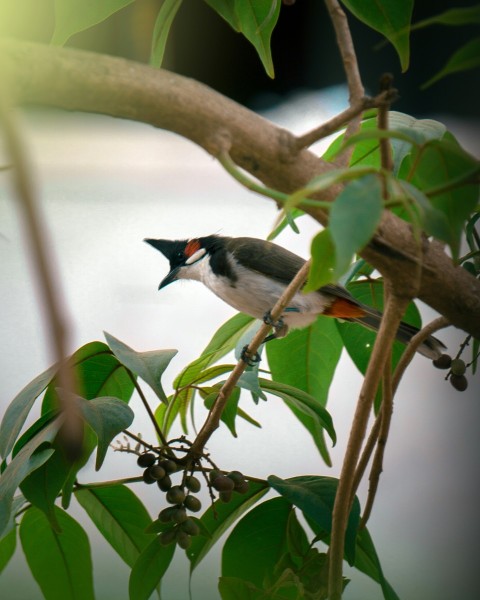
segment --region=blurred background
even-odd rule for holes
[[[146,237],[184,238],[212,233],[266,237],[276,218],[276,206],[238,186],[204,151],[176,135],[141,124],[106,117],[32,108],[19,114],[46,229],[48,243],[71,326],[70,350],[110,333],[136,349],[179,348],[165,376],[166,390],[178,372],[205,347],[216,328],[234,312],[195,282],[182,282],[158,292],[156,287],[169,268],[164,259],[141,241]],[[393,425],[378,496],[369,526],[387,578],[402,600],[434,600],[473,599],[479,597],[475,568],[478,545],[478,392],[472,384],[466,393],[458,394],[426,360],[418,356],[411,367],[396,398]],[[329,19],[321,2],[302,0],[283,8],[272,42],[276,79],[267,78],[251,44],[234,32],[203,3],[185,0],[176,18],[166,57],[166,68],[200,80],[295,132],[304,132],[346,107],[347,93]],[[380,74],[392,71],[401,97],[393,108],[420,117],[436,118],[446,123],[469,151],[478,156],[479,104],[478,70],[449,77],[424,92],[419,89],[472,33],[472,28],[452,29],[437,26],[412,34],[412,71],[401,75],[397,58],[391,46],[377,47],[382,38],[351,18],[350,22],[367,91],[375,93]],[[210,451],[226,469],[234,468],[255,476],[313,474],[338,475],[361,378],[347,356],[343,356],[328,399],[339,440],[332,452],[333,468],[324,467],[313,444],[285,407],[275,397],[255,407],[246,396],[241,406],[263,425],[262,431],[240,422],[235,440],[222,428],[209,445]],[[0,312],[1,359],[0,414],[23,386],[52,362],[28,246],[8,172],[0,173]],[[151,35],[159,1],[138,0],[96,27],[74,36],[68,45],[147,62]],[[53,2],[19,0],[0,3],[0,34],[48,43],[54,22]],[[127,599],[128,568],[117,558],[77,506],[72,511],[91,536],[97,599]],[[35,600],[41,596],[18,546],[15,558],[0,576],[0,596],[13,600]],[[192,588],[194,600],[215,599],[220,560],[219,547],[195,571]],[[188,598],[188,563],[178,551],[174,569],[169,570],[163,587],[165,600]],[[318,226],[306,217],[299,220],[301,235],[284,232],[277,242],[305,257]],[[132,457],[111,452],[100,478],[111,479],[139,474]],[[355,572],[346,572],[353,580],[345,594],[347,600],[380,600],[379,587]],[[162,507],[162,497],[149,487],[137,484],[134,488],[154,516]],[[415,9],[414,21],[450,8],[449,2],[423,2]],[[132,405],[137,414],[132,430],[153,438],[153,431],[136,399]],[[454,355],[464,336],[458,331],[439,333]],[[90,464],[81,481],[99,480]],[[435,316],[428,307],[421,307],[425,323]],[[2,148],[1,164],[9,162]]]

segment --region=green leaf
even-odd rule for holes
[[[89,28],[101,22],[124,7],[132,3],[135,0],[55,0],[55,28],[51,43],[55,45],[63,45],[74,34]]]
[[[16,548],[16,529],[14,528],[6,535],[0,540],[0,574],[8,564],[14,553]]]
[[[270,46],[271,35],[279,17],[281,2],[277,0],[205,0],[207,4],[229,23],[234,30],[242,33],[254,46],[268,75],[272,78],[274,77],[274,70]]]
[[[44,391],[56,372],[57,366],[54,365],[39,375],[23,388],[10,404],[5,412],[0,428],[0,454],[3,459],[10,453],[16,440],[37,397]]]
[[[117,553],[132,568],[139,555],[153,539],[154,535],[145,533],[146,528],[151,524],[151,518],[141,501],[129,488],[123,485],[114,485],[107,487],[82,487],[75,492],[75,497],[90,517],[100,532]]]
[[[242,313],[238,313],[221,326],[214,335],[207,346],[203,351],[200,358],[208,360],[204,367],[208,366],[217,361],[231,351],[235,349],[240,339],[251,326],[255,319]]]
[[[221,421],[224,422],[230,431],[233,437],[237,437],[235,424],[238,408],[238,404],[240,397],[240,388],[235,387],[229,397],[221,416]],[[220,386],[208,395],[204,402],[206,408],[210,410],[218,396]]]
[[[305,531],[298,519],[294,510],[291,510],[287,523],[286,534],[287,548],[291,558],[296,562],[299,567],[302,563],[304,558],[307,554],[310,548],[310,544]]]
[[[163,546],[160,542],[159,537],[155,537],[139,556],[132,569],[129,582],[129,596],[130,600],[148,600],[154,590],[160,584],[161,580],[172,560],[176,545],[173,543],[167,546]]]
[[[104,342],[91,342],[78,349],[69,360],[68,364],[73,370],[73,378],[77,386],[77,391],[80,396],[88,400],[101,396],[112,396],[128,402],[132,395],[134,387],[131,377],[125,368],[112,353],[109,347]],[[42,414],[58,407],[59,403],[56,390],[60,385],[58,379],[54,378],[47,388],[42,407]]]
[[[273,600],[270,594],[267,596],[265,591],[259,588],[249,581],[246,581],[237,577],[220,577],[218,587],[222,600],[267,600],[265,599]]]
[[[280,558],[287,550],[287,525],[292,508],[290,502],[281,497],[277,497],[262,503],[251,510],[237,524],[225,542],[222,553],[222,563],[221,574],[225,577],[236,577],[249,581],[262,588],[267,580],[272,576],[275,566]]]
[[[430,140],[403,161],[399,177],[408,181],[429,196],[432,206],[445,214],[449,225],[450,231],[447,242],[451,248],[454,259],[458,258],[460,243],[465,223],[477,206],[479,185],[475,183],[465,183],[455,186],[448,186],[449,182],[460,180],[478,172],[478,161],[462,149],[450,135],[446,135],[442,140]]]
[[[399,598],[384,576],[372,539],[367,529],[364,528],[359,530],[357,535],[355,559],[354,566],[359,570],[367,575],[380,584],[385,600],[399,600]]]
[[[263,496],[267,493],[269,489],[266,483],[253,481],[249,481],[249,489],[247,493],[243,494],[234,493],[228,504],[218,500],[207,509],[200,519],[203,527],[209,532],[209,536],[200,535],[193,538],[191,546],[186,552],[191,564],[191,572],[196,567],[225,532],[236,520],[248,510]]]
[[[60,533],[60,527],[55,517],[54,504],[58,494],[62,488],[69,473],[71,466],[61,450],[57,449],[52,456],[42,465],[23,480],[20,486],[21,491],[27,500],[44,512],[48,519],[52,528],[56,531]]]
[[[116,398],[106,397],[102,397],[87,401],[80,397],[76,397],[83,416],[86,421],[94,431],[98,440],[97,454],[95,468],[98,472],[103,462],[110,444],[114,437],[129,426],[132,423],[134,416],[132,409],[124,402]]]
[[[267,238],[270,241],[276,238],[286,227],[290,226],[293,231],[298,234],[300,231],[296,223],[296,219],[306,214],[303,211],[297,208],[293,208],[292,210],[286,211],[282,210],[279,217],[276,221],[275,226],[269,234]]]
[[[451,26],[470,25],[477,23],[480,23],[480,5],[475,6],[450,9],[444,12],[413,24],[411,28],[412,31],[418,29],[434,24],[439,24]]]
[[[410,53],[409,40],[410,24],[414,2],[411,0],[403,0],[400,2],[397,0],[386,0],[371,2],[365,2],[365,0],[342,0],[343,4],[360,20],[373,29],[384,35],[392,44],[395,48],[399,57],[403,73],[408,69]]]
[[[291,478],[284,480],[272,475],[267,479],[270,485],[287,500],[296,506],[325,532],[330,533],[331,529],[333,507],[339,480],[330,477],[310,476],[303,476]],[[356,538],[360,515],[360,502],[355,498],[349,517],[345,538],[345,556],[351,566],[354,562]]]
[[[343,322],[336,321],[336,323],[348,353],[359,370],[365,374],[377,333],[357,323]],[[383,311],[383,283],[380,281],[359,281],[351,283],[347,287],[348,291],[358,300],[367,305],[372,306],[378,310]],[[408,307],[404,316],[404,321],[416,327],[421,327],[421,319],[417,308],[412,301]],[[400,358],[405,348],[405,346],[400,342],[395,341],[392,350],[392,368],[394,369]]]
[[[150,64],[155,67],[160,68],[162,64],[166,45],[170,29],[174,19],[182,3],[182,0],[164,0],[161,6],[156,19],[155,24],[152,41],[152,46],[150,60]]]
[[[119,361],[131,371],[140,377],[154,390],[158,397],[162,402],[166,402],[166,397],[161,384],[161,377],[168,366],[173,357],[177,354],[177,350],[161,350],[145,352],[137,352],[116,338],[105,332],[104,334],[109,346]]]
[[[94,600],[91,553],[88,538],[84,531],[78,523],[64,511],[55,507],[56,517],[61,529],[61,533],[57,533],[51,529],[49,522],[43,512],[35,508],[28,509],[23,517],[20,527],[20,536],[22,547],[32,574],[40,587],[45,600]]]
[[[44,444],[52,442],[59,430],[61,423],[61,418],[58,418],[51,422],[26,443],[18,453],[8,465],[2,474],[0,481],[0,536],[9,523],[12,507],[12,503],[15,491],[23,480],[32,472],[47,461],[54,451],[52,448],[39,448]]]
[[[327,410],[319,404],[317,400],[309,394],[298,388],[275,381],[264,379],[260,379],[261,386],[264,391],[282,398],[287,405],[293,410],[293,408],[303,413],[311,418],[315,421],[317,427],[321,427],[326,430],[335,445],[336,439],[336,435],[331,417]]]
[[[312,396],[319,405],[325,407],[327,402],[330,385],[343,347],[343,343],[335,324],[334,320],[327,317],[320,317],[308,328],[293,330],[284,338],[270,341],[266,347],[269,366],[274,380],[305,391]],[[324,438],[324,430],[315,419],[298,410],[293,404],[287,405],[305,426],[312,437],[324,461],[330,466],[331,462]]]
[[[480,67],[480,37],[478,37],[469,41],[453,54],[442,69],[433,77],[420,87],[422,89],[426,89],[441,79],[448,75],[475,68]]]
[[[313,238],[311,246],[311,264],[306,284],[303,289],[304,293],[315,291],[334,280],[334,270],[336,261],[335,250],[335,246],[333,242],[330,230],[327,228],[321,231]]]
[[[383,207],[381,183],[375,175],[367,175],[362,178],[354,181],[347,185],[334,202],[330,213],[329,228],[335,247],[335,268],[334,272],[335,278],[339,277],[348,269],[355,253],[359,252],[371,239],[380,221]]]

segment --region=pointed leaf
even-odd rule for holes
[[[235,425],[236,415],[237,417],[238,404],[240,397],[240,389],[236,386],[233,390],[228,399],[224,409],[221,415],[221,421],[224,422],[230,431],[233,437],[237,437]],[[218,388],[206,397],[204,401],[205,407],[210,410],[218,396],[219,388]]]
[[[107,18],[122,8],[132,3],[135,0],[55,0],[55,29],[51,43],[55,45],[63,45],[72,35],[99,23]]]
[[[339,334],[334,321],[327,317],[320,317],[308,328],[293,330],[285,338],[269,342],[266,348],[269,366],[274,380],[305,391],[313,397],[320,406],[326,406],[330,386],[343,346],[342,338]],[[324,438],[324,428],[318,425],[318,421],[299,410],[293,405],[289,403],[289,407],[308,430],[327,465],[331,464]]]
[[[342,0],[343,4],[360,20],[373,29],[384,35],[392,44],[395,48],[399,57],[402,67],[402,71],[406,71],[409,65],[410,50],[409,43],[410,22],[414,3],[413,0],[402,0],[402,3],[397,0],[386,0],[371,2],[365,2],[365,0]]]
[[[412,25],[411,30],[418,29],[434,24],[439,24],[455,26],[464,25],[471,25],[475,23],[480,24],[480,5],[470,7],[465,7],[450,9],[446,11],[418,22]]]
[[[163,546],[160,542],[159,537],[155,537],[149,545],[144,549],[135,563],[132,569],[129,582],[129,596],[130,600],[148,600],[156,587],[160,584],[161,580],[172,560],[176,545],[173,543],[167,546]]]
[[[128,402],[132,395],[134,387],[132,379],[126,369],[113,354],[109,347],[104,342],[91,342],[81,347],[73,354],[68,363],[73,370],[73,378],[76,383],[78,394],[88,400],[101,396],[112,396]],[[48,386],[43,402],[42,409],[43,414],[58,407],[59,403],[56,389],[61,385],[56,377]]]
[[[249,488],[248,492],[242,495],[234,493],[229,503],[224,503],[218,500],[204,512],[200,520],[203,526],[209,533],[209,537],[201,535],[193,537],[191,546],[186,552],[191,564],[191,572],[195,568],[224,533],[237,519],[254,505],[269,489],[266,483],[249,481]]]
[[[25,498],[35,506],[44,512],[48,519],[52,528],[59,533],[60,527],[55,517],[54,503],[70,471],[70,464],[67,460],[62,451],[57,449],[51,457],[46,462],[33,472],[21,483],[20,488]]]
[[[59,430],[61,423],[61,418],[57,418],[46,426],[39,432],[27,443],[23,447],[8,465],[2,474],[0,481],[0,536],[8,525],[10,518],[13,498],[16,490],[20,484],[28,475],[47,461],[54,451],[52,448],[40,448],[43,444],[52,442]]]
[[[60,525],[61,533],[54,532],[50,527],[49,522],[43,512],[35,508],[28,509],[23,517],[20,527],[20,536],[22,547],[31,571],[40,588],[46,600],[94,600],[91,553],[87,535],[78,523],[64,511],[55,507],[56,517]]]
[[[332,239],[331,232],[328,228],[321,230],[313,239],[311,246],[311,264],[306,284],[303,289],[304,293],[315,291],[321,287],[333,281],[335,277],[334,270],[336,262],[335,245]]]
[[[336,435],[331,417],[327,410],[319,404],[317,400],[302,390],[279,382],[265,379],[260,379],[261,385],[264,391],[282,398],[288,406],[293,407],[316,421],[317,426],[324,428],[329,435],[334,445],[336,441]]]
[[[400,600],[398,596],[385,578],[371,537],[367,529],[363,528],[358,531],[357,537],[355,559],[354,566],[380,584],[385,600]]]
[[[108,487],[83,487],[75,492],[75,497],[88,514],[100,532],[119,555],[130,567],[134,565],[139,555],[153,539],[154,535],[145,533],[146,528],[151,524],[151,518],[141,501],[129,488],[123,485],[113,485]]]
[[[16,548],[16,532],[15,528],[11,530],[10,529],[9,533],[0,539],[0,574],[8,564],[14,553]]]
[[[292,508],[291,503],[282,497],[276,497],[255,507],[242,518],[235,527],[225,542],[222,553],[222,567],[221,574],[225,577],[236,577],[253,583],[261,588],[273,573],[275,566],[280,558],[287,550],[287,526]]]
[[[330,477],[310,476],[303,476],[291,478],[284,480],[272,475],[268,479],[269,484],[287,500],[300,509],[324,531],[330,534],[331,530],[333,507],[339,480]],[[356,497],[349,516],[345,539],[345,556],[351,566],[354,562],[356,537],[360,516],[360,504]]]
[[[177,354],[177,350],[162,350],[146,352],[137,352],[116,338],[105,332],[105,336],[108,344],[115,355],[121,363],[144,380],[155,392],[162,402],[166,402],[166,396],[161,385],[161,376],[168,366],[173,357]]]
[[[428,195],[434,208],[444,213],[450,226],[450,235],[447,242],[451,248],[454,259],[458,257],[461,238],[465,224],[477,205],[479,187],[477,183],[472,183],[448,187],[448,182],[468,177],[478,172],[478,161],[462,149],[449,133],[440,140],[430,140],[403,161],[399,177],[408,181]],[[440,190],[435,193],[435,188]]]
[[[273,78],[274,72],[270,46],[271,35],[279,17],[281,3],[277,0],[204,0],[236,30],[242,33],[254,46],[268,75]]]
[[[5,412],[0,428],[0,454],[3,459],[10,453],[17,438],[36,399],[45,389],[53,377],[57,369],[56,364],[39,375],[23,388],[10,404]]]
[[[383,205],[381,183],[375,175],[367,175],[348,184],[335,201],[331,210],[329,224],[330,233],[335,246],[335,269],[334,273],[336,278],[340,277],[348,268],[355,253],[359,252],[371,239],[380,221]]]
[[[455,73],[476,68],[480,66],[480,36],[468,42],[453,54],[442,69],[422,86],[422,89],[426,89],[444,77]]]
[[[156,19],[155,24],[152,41],[152,46],[150,60],[150,64],[155,67],[160,68],[162,64],[166,45],[170,29],[174,19],[182,3],[182,0],[164,0],[161,6]]]
[[[132,409],[124,402],[116,398],[106,397],[102,397],[87,401],[80,397],[76,397],[81,411],[85,419],[97,436],[98,442],[97,455],[95,468],[98,472],[103,462],[112,439],[132,423],[134,416]]]

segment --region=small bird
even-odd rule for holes
[[[251,237],[229,237],[212,235],[186,240],[145,239],[145,241],[161,252],[170,262],[170,270],[159,286],[159,290],[178,279],[188,279],[200,281],[221,299],[239,311],[259,319],[268,319],[269,312],[288,285],[305,262],[302,258],[274,243]],[[373,330],[378,330],[381,318],[381,312],[356,300],[343,286],[329,284],[309,293],[296,293],[278,323],[273,324],[275,332],[272,337],[282,337],[287,334],[289,328],[303,328],[314,322],[319,314],[359,323]],[[431,359],[437,359],[445,348],[444,343],[431,335],[418,347],[418,352]],[[395,338],[406,345],[419,329],[402,321]]]

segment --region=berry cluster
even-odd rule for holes
[[[195,517],[188,514],[199,512],[202,506],[201,501],[195,496],[201,489],[201,483],[198,478],[184,470],[180,485],[173,485],[170,475],[182,469],[175,460],[156,455],[151,452],[146,452],[138,456],[137,464],[144,469],[142,476],[145,483],[150,484],[156,483],[160,490],[166,493],[166,500],[170,505],[159,512],[158,521],[164,528],[160,535],[160,541],[164,546],[176,542],[180,548],[186,549],[190,547],[192,537],[200,534],[200,528]],[[214,499],[213,489],[217,491],[221,501],[229,502],[234,491],[244,494],[248,491],[249,485],[242,473],[238,471],[232,471],[226,475],[217,469],[212,469],[207,479],[203,470],[212,499]]]
[[[468,386],[468,381],[465,375],[467,366],[461,358],[452,359],[450,355],[446,354],[442,354],[441,356],[433,361],[434,366],[440,369],[449,370],[446,377],[454,388],[459,391],[465,391]]]

